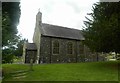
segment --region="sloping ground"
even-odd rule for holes
[[[14,81],[118,81],[118,63],[120,63],[116,61],[113,61],[109,62],[94,62],[78,63],[72,63],[56,64],[44,64],[34,65],[33,67],[33,71],[28,71],[29,69],[29,65],[23,64],[5,64],[3,65],[4,77],[3,81],[9,81],[7,80]]]

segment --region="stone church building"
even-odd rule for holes
[[[43,23],[42,22],[42,14],[43,13],[39,12],[38,13],[36,16],[36,24],[33,37],[33,43],[25,43],[23,48],[23,52],[24,62],[26,63],[30,63],[31,58],[32,59],[34,63],[64,63],[68,63],[73,62],[71,63],[78,62],[83,62],[89,60],[89,59],[93,61],[97,61],[98,59],[98,57],[94,56],[95,55],[89,57],[89,55],[90,53],[88,48],[82,43],[85,39],[83,36],[81,31],[79,30],[65,27],[54,25]]]

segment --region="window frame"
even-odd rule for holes
[[[67,54],[70,55],[75,54],[73,53],[74,51],[74,46],[73,42],[67,42]],[[71,45],[71,46],[70,47],[70,45]]]

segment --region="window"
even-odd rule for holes
[[[59,54],[59,42],[57,41],[53,41],[53,54]]]
[[[73,46],[72,42],[68,42],[67,45],[67,54],[73,54]]]

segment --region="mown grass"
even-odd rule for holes
[[[2,64],[0,62],[0,83],[1,83],[2,79]]]
[[[78,63],[72,63],[56,64],[44,64],[34,65],[33,67],[34,71],[27,71],[29,70],[29,66],[25,64],[3,64],[4,77],[3,81],[9,81],[7,80],[14,81],[118,81],[118,63],[117,61],[114,61],[110,62],[94,62]],[[24,75],[25,77],[15,78],[14,77],[18,75],[18,77],[19,77],[20,73],[25,73]]]

